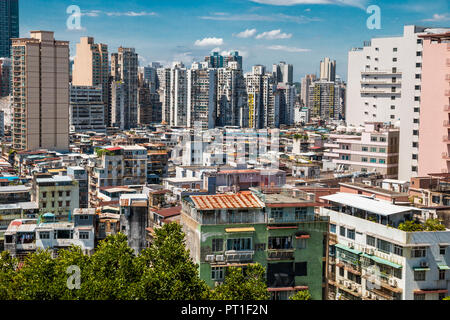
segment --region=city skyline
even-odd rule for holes
[[[103,1],[60,1],[24,0],[19,2],[21,15],[20,26],[20,37],[29,37],[29,31],[38,29],[55,31],[55,37],[70,41],[70,56],[75,57],[75,47],[81,36],[95,36],[96,42],[109,44],[110,52],[116,51],[119,46],[133,47],[139,55],[140,65],[144,66],[154,61],[167,65],[174,61],[181,61],[188,66],[195,61],[201,61],[215,49],[220,52],[238,50],[244,58],[244,71],[248,72],[254,64],[261,64],[268,66],[283,61],[294,65],[294,82],[298,82],[304,74],[319,73],[320,59],[330,57],[337,62],[336,74],[347,80],[347,53],[353,47],[361,47],[364,41],[376,37],[394,36],[400,33],[404,24],[412,24],[430,26],[445,26],[450,20],[447,1],[437,1],[425,5],[412,1],[400,1],[393,4],[386,1],[320,1],[310,0],[282,1],[256,0],[229,0],[214,4],[204,1],[189,2],[175,1],[164,3],[153,1],[129,1],[125,4],[114,0],[107,3]],[[376,4],[381,8],[381,29],[369,30],[365,24],[370,15],[366,11],[367,6]],[[69,16],[66,11],[71,4],[79,6],[82,13],[80,30],[68,30],[66,23]],[[120,24],[128,27],[113,29]]]

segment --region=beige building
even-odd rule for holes
[[[109,102],[109,69],[108,46],[105,44],[96,44],[93,37],[81,37],[80,42],[76,46],[76,54],[73,67],[72,76],[72,84],[75,86],[92,86],[92,87],[101,85],[102,87],[103,102],[105,105],[106,124],[109,124],[109,113],[107,109]]]
[[[19,150],[34,150],[38,149],[67,150],[69,143],[69,42],[54,40],[54,32],[44,31],[31,31],[31,38],[17,38],[12,40],[13,92],[13,114],[12,118],[13,148]]]

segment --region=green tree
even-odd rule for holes
[[[228,273],[225,278],[225,282],[214,289],[213,298],[217,300],[267,300],[270,298],[270,294],[268,293],[265,278],[265,269],[259,264],[254,265],[249,265],[247,269],[243,271],[242,268],[238,268],[232,267],[228,269]]]
[[[150,248],[144,250],[138,259],[139,269],[142,270],[142,277],[133,290],[133,297],[137,299],[156,300],[199,300],[208,299],[211,294],[210,289],[204,281],[199,278],[198,267],[192,260],[189,255],[189,251],[185,248],[185,236],[179,224],[175,223],[165,225],[161,228],[155,230],[156,235]]]
[[[427,231],[445,231],[446,229],[446,227],[438,220],[440,219],[428,219],[425,224],[425,227]]]
[[[450,296],[443,298],[443,300],[450,301]]]
[[[299,291],[294,295],[290,297],[290,300],[312,300],[312,298],[308,290],[303,290]]]
[[[405,222],[400,224],[398,228],[400,230],[407,232],[413,232],[424,231],[425,229],[423,225],[414,221],[405,221]]]
[[[16,274],[16,270],[18,263],[17,259],[11,257],[10,253],[6,251],[0,253],[0,300],[10,300],[14,299],[14,290]]]
[[[130,293],[130,287],[139,279],[141,270],[137,270],[134,252],[128,245],[127,238],[124,234],[120,233],[116,235],[107,237],[105,240],[101,241],[95,253],[90,257],[89,262],[82,271],[81,296],[87,300],[128,300]]]

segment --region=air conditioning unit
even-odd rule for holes
[[[268,219],[269,223],[275,223],[275,219],[274,218],[270,218]]]
[[[225,260],[225,259],[224,255],[217,255],[215,258],[217,262],[224,262]]]
[[[213,255],[207,255],[205,260],[207,261],[205,262],[214,262],[215,256]]]
[[[429,266],[427,261],[421,261],[420,263],[420,267],[425,268],[427,268]]]
[[[394,279],[389,279],[389,285],[395,288],[398,286],[397,281]]]
[[[374,255],[374,249],[370,248],[365,248],[364,252],[369,255]]]

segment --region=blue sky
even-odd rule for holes
[[[111,53],[121,46],[134,47],[141,57],[140,64],[145,65],[152,61],[159,61],[165,64],[175,61],[182,61],[189,67],[192,61],[199,61],[217,47],[220,51],[239,50],[244,57],[244,68],[247,72],[255,64],[265,64],[270,70],[272,64],[282,61],[294,64],[294,81],[298,81],[306,73],[318,73],[320,60],[327,55],[337,61],[337,73],[345,79],[347,72],[347,53],[350,48],[362,46],[363,41],[375,37],[400,35],[405,24],[450,27],[449,0],[418,1],[406,0],[397,1],[343,0],[223,0],[219,1],[203,0],[130,0],[20,0],[20,35],[28,38],[30,30],[53,30],[58,40],[69,40],[71,44],[71,56],[75,56],[75,46],[81,36],[93,36],[95,41],[108,44]],[[70,5],[78,5],[81,10],[81,30],[68,30],[66,24],[68,17],[66,10]],[[381,29],[369,30],[365,24],[370,15],[365,10],[370,5],[378,5],[381,10]]]

